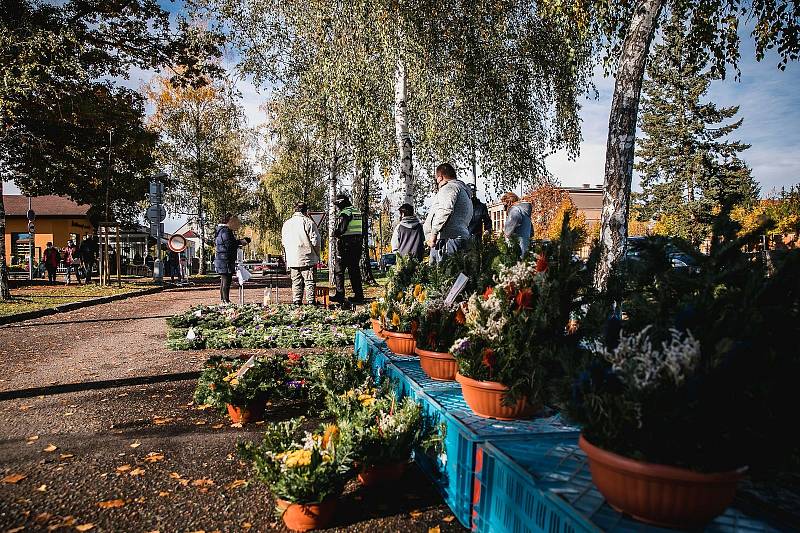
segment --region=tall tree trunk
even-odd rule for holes
[[[360,262],[360,267],[363,283],[375,284],[376,282],[371,269],[369,249],[370,193],[370,180],[372,172],[372,165],[368,160],[359,165],[358,171],[361,173],[361,196],[359,204],[362,215],[363,240],[362,247],[362,256]]]
[[[408,128],[407,101],[407,67],[402,55],[398,60],[395,78],[395,125],[398,148],[400,156],[400,174],[401,180],[404,185],[404,202],[414,205],[414,182],[412,160],[412,143]]]
[[[2,179],[0,179],[0,300],[10,300],[11,296],[9,287],[8,268],[6,261],[6,246],[5,242],[6,232],[6,227],[4,206],[3,197],[3,186]]]
[[[628,218],[635,147],[635,137],[640,96],[647,58],[659,16],[663,8],[664,0],[641,0],[636,7],[621,52],[610,113],[605,172],[605,180],[600,243],[601,248],[600,259],[595,272],[594,281],[596,288],[603,290],[609,288],[617,301],[621,295],[619,286],[609,287],[609,281],[616,271],[625,253],[628,229]]]
[[[334,233],[338,211],[334,203],[338,187],[338,138],[334,136],[332,153],[331,166],[328,183],[328,279],[330,288],[334,286],[334,273],[337,249]]]
[[[199,227],[201,244],[200,248],[199,267],[198,271],[199,275],[206,275],[206,239],[205,226],[203,202],[203,193],[202,184],[200,184],[198,198],[198,223]]]

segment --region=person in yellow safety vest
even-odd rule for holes
[[[337,249],[334,276],[336,294],[330,300],[337,303],[345,303],[345,289],[344,284],[346,270],[349,276],[354,295],[351,301],[355,303],[362,302],[364,298],[361,273],[359,264],[362,252],[363,240],[363,226],[362,213],[353,206],[348,196],[341,193],[335,197],[334,204],[339,210],[334,231],[334,236],[337,240]]]

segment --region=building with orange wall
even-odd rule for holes
[[[32,197],[32,208],[36,215],[34,243],[36,260],[39,261],[47,243],[51,242],[60,249],[64,247],[69,239],[73,239],[77,244],[88,234],[94,233],[94,228],[88,217],[89,205],[80,205],[65,197],[53,195]],[[27,196],[19,195],[3,195],[6,226],[5,242],[6,248],[6,260],[9,265],[25,262],[29,251],[30,235],[28,231],[27,215],[29,200]]]

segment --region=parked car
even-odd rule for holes
[[[268,255],[262,263],[262,275],[266,276],[270,274],[284,274],[286,271],[286,264],[284,258],[278,255]]]
[[[671,265],[674,269],[692,274],[698,273],[700,269],[698,261],[690,254],[678,247],[672,239],[664,238],[663,249],[666,256],[665,259],[669,261]],[[625,261],[629,268],[636,268],[636,265],[642,261],[642,256],[649,249],[658,242],[656,239],[645,237],[629,237],[628,240]]]
[[[388,254],[383,254],[381,258],[381,261],[385,267],[394,266],[396,263],[396,254],[392,253],[386,253]]]

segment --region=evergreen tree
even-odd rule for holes
[[[654,56],[647,70],[648,77],[645,81],[640,126],[644,136],[638,140],[636,170],[640,173],[642,193],[637,196],[640,219],[658,218],[656,231],[682,237],[698,245],[709,235],[713,214],[720,205],[729,201],[734,204],[753,201],[758,197],[758,187],[749,169],[738,155],[750,146],[727,137],[741,126],[743,119],[735,120],[739,107],[718,107],[712,102],[702,102],[711,82],[720,77],[707,69],[708,55],[691,47],[680,22],[674,19],[666,29],[664,42],[656,46]]]

